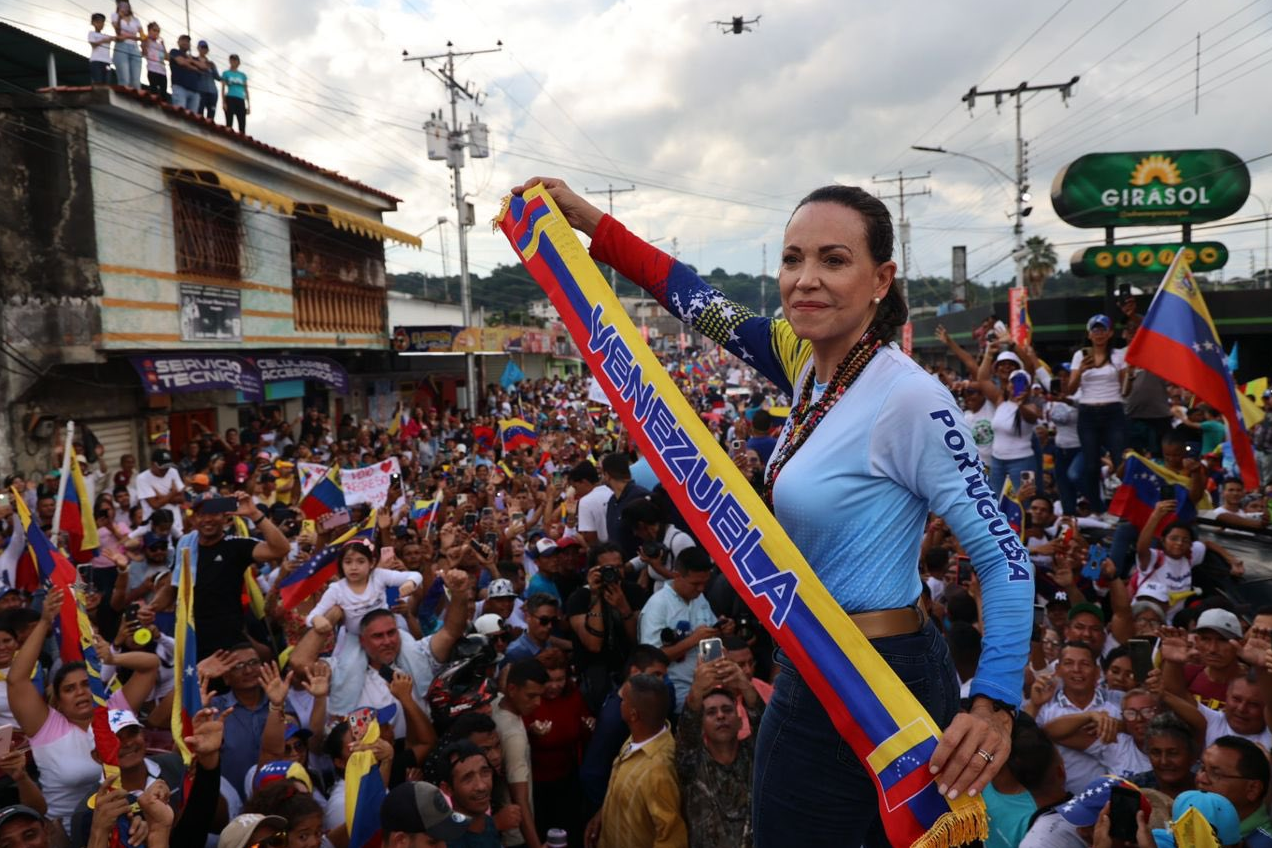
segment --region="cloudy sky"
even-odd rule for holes
[[[1046,195],[1058,168],[1085,152],[1225,146],[1245,159],[1272,154],[1272,111],[1266,108],[1272,72],[1272,6],[1264,0],[978,0],[875,3],[826,0],[635,0],[626,3],[594,0],[188,0],[193,35],[210,40],[214,59],[241,53],[254,92],[251,134],[405,198],[390,224],[425,236],[426,251],[390,250],[390,270],[443,270],[439,215],[455,220],[445,164],[426,161],[420,124],[445,102],[442,84],[401,55],[444,52],[448,39],[463,50],[492,48],[502,39],[503,51],[463,60],[456,75],[484,94],[481,106],[462,105],[461,120],[476,112],[490,127],[492,156],[466,166],[462,179],[482,223],[471,232],[471,266],[482,272],[513,259],[505,241],[485,227],[507,187],[533,174],[563,176],[580,189],[637,188],[614,197],[616,215],[634,229],[700,267],[759,272],[763,244],[773,271],[788,210],[810,188],[833,181],[871,186],[872,176],[925,175],[932,195],[906,203],[912,230],[911,272],[949,275],[951,245],[967,245],[969,273],[983,280],[1011,278],[1010,187],[975,162],[911,151],[910,144],[941,145],[1014,171],[1014,112],[982,99],[971,117],[959,98],[974,84],[984,89],[1082,79],[1067,108],[1054,91],[1027,96],[1023,117],[1035,203],[1026,232],[1051,237],[1063,259],[1100,232],[1078,230],[1057,221]],[[0,0],[0,18],[79,50],[89,14],[111,0]],[[1263,266],[1264,224],[1252,223],[1207,234],[1230,245],[1229,276]],[[173,36],[184,29],[183,0],[136,0],[135,9]],[[749,34],[723,36],[711,21],[742,13],[763,18]],[[1271,156],[1250,164],[1254,193],[1272,205]],[[1194,115],[1194,66],[1197,34],[1201,34],[1201,111]],[[458,254],[453,224],[445,235],[446,266],[454,274]],[[1253,197],[1235,218],[1262,217],[1263,209]]]

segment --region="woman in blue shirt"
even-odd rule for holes
[[[827,588],[945,732],[931,763],[939,785],[950,797],[981,791],[1008,757],[1012,716],[1020,699],[1031,622],[1032,572],[1026,552],[1001,515],[984,479],[975,443],[948,391],[890,342],[908,317],[904,300],[894,285],[892,219],[882,202],[860,189],[840,186],[819,189],[800,202],[787,225],[778,282],[785,319],[764,318],[731,301],[672,258],[636,238],[558,180],[534,178],[518,191],[543,182],[570,224],[592,237],[590,253],[650,292],[665,308],[764,374],[795,401],[765,473],[764,492],[779,521]],[[778,653],[779,677],[758,736],[753,808],[755,845],[842,845],[848,834],[868,845],[887,845],[873,781],[788,658]],[[959,714],[958,683],[945,641],[920,609],[919,546],[929,511],[943,516],[971,557],[980,580],[985,616],[983,649],[967,711]]]

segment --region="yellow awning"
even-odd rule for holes
[[[173,169],[164,169],[170,178],[204,186],[223,189],[229,192],[235,201],[241,202],[245,197],[255,202],[263,209],[271,207],[284,215],[294,215],[295,201],[287,196],[238,178],[215,171],[205,170]]]
[[[297,203],[296,208],[297,212],[329,220],[334,227],[383,241],[392,240],[418,249],[422,247],[422,238],[388,226],[371,218],[322,204]]]

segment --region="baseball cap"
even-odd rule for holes
[[[1097,326],[1101,326],[1105,329],[1112,329],[1112,321],[1106,314],[1098,313],[1090,317],[1087,323],[1088,332]]]
[[[211,486],[210,478],[205,474],[199,473],[191,476],[189,480],[190,485],[195,486]]]
[[[1089,613],[1094,615],[1100,620],[1101,624],[1105,623],[1105,616],[1101,607],[1089,602],[1084,602],[1073,605],[1070,609],[1067,616],[1067,620],[1071,621],[1078,615],[1082,613]]]
[[[536,558],[547,555],[554,555],[557,551],[557,546],[550,538],[544,537],[537,541],[534,549]]]
[[[75,459],[77,462],[82,464],[87,463],[88,460],[86,458],[83,454],[76,454]]]
[[[268,825],[279,831],[284,831],[287,826],[287,820],[279,815],[244,814],[236,817],[221,831],[217,843],[217,848],[246,848],[255,830],[262,825]]]
[[[200,492],[192,493],[190,498],[191,512],[198,512],[201,505],[205,502],[219,497],[218,493],[210,490]]]
[[[153,463],[162,467],[171,465],[173,461],[171,452],[166,449],[161,448],[153,451],[151,457]]]
[[[1113,787],[1117,785],[1139,790],[1136,786],[1128,781],[1109,775],[1104,775],[1093,780],[1087,784],[1083,791],[1058,808],[1057,812],[1068,822],[1077,827],[1092,827],[1097,821],[1101,812],[1110,799]],[[1146,799],[1141,796],[1141,807],[1147,815],[1151,809]]]
[[[1240,621],[1233,613],[1226,610],[1216,608],[1207,610],[1201,614],[1197,620],[1195,630],[1200,631],[1206,629],[1213,630],[1222,635],[1234,639],[1242,639],[1243,631]]]
[[[468,450],[467,445],[461,442],[455,446],[455,452],[462,454],[466,454]]]
[[[1172,809],[1172,819],[1179,821],[1189,809],[1196,809],[1215,830],[1220,844],[1227,845],[1239,843],[1241,839],[1239,815],[1231,801],[1220,794],[1195,790],[1188,790],[1176,797]]]
[[[557,547],[559,549],[569,547],[582,547],[582,541],[576,537],[570,536],[566,536],[557,541]]]
[[[512,581],[505,578],[500,578],[492,581],[489,585],[486,598],[490,599],[510,597],[517,597],[517,593],[514,588]]]
[[[13,819],[22,817],[29,818],[39,821],[43,821],[43,816],[30,807],[23,805],[13,805],[0,809],[0,826],[1,826]]]
[[[129,727],[143,727],[136,716],[131,710],[124,709],[108,710],[108,722],[111,732],[117,734],[121,731]]]
[[[313,787],[312,780],[307,771],[301,764],[292,760],[281,760],[267,763],[261,766],[257,771],[253,779],[253,791],[281,780],[292,779],[301,782],[312,791]]]
[[[143,547],[147,549],[158,547],[167,547],[170,541],[170,536],[149,531],[143,536]]]
[[[1068,607],[1070,604],[1070,600],[1066,591],[1057,589],[1046,602],[1046,606],[1050,607],[1054,605]]]
[[[1010,351],[1002,351],[997,356],[995,360],[995,364],[1007,361],[1012,362],[1019,366],[1023,367],[1023,362],[1016,354]]]
[[[205,40],[199,40],[197,44],[198,47],[208,47],[209,45],[207,41]]]
[[[310,739],[314,733],[310,730],[294,723],[288,723],[285,728],[284,740],[290,740],[298,736],[302,739]]]
[[[249,474],[249,466],[245,463],[238,463],[234,468],[234,473],[235,481],[239,483],[245,482]]]
[[[1169,605],[1170,600],[1168,592],[1164,586],[1158,583],[1150,583],[1140,587],[1133,599],[1133,602],[1146,601],[1150,601],[1155,602],[1160,605]]]
[[[411,781],[399,785],[389,792],[380,809],[381,826],[384,833],[397,832],[412,834],[426,834],[433,838],[448,841],[458,840],[464,836],[471,821],[469,817],[455,811],[440,789],[432,784],[421,781]]]
[[[502,617],[494,613],[486,613],[476,618],[473,623],[476,633],[486,636],[490,636],[503,633],[505,629],[505,622]]]

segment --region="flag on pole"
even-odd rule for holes
[[[525,379],[526,375],[512,359],[509,359],[501,376],[500,381],[501,386],[506,390],[511,390],[518,383]]]
[[[1177,475],[1137,453],[1133,452],[1128,455],[1123,468],[1122,484],[1118,487],[1109,506],[1109,512],[1130,522],[1138,528],[1144,527],[1167,486],[1172,490],[1171,498],[1177,502],[1176,511],[1159,525],[1158,532],[1174,520],[1191,521],[1197,517],[1197,510],[1189,496],[1190,480],[1184,475]]]
[[[316,480],[302,498],[299,507],[307,519],[316,520],[332,512],[346,508],[344,493],[340,481],[340,466],[332,466],[324,475]]]
[[[410,511],[410,519],[421,532],[434,521],[439,509],[439,499],[426,500],[420,499],[415,501]]]
[[[520,418],[512,418],[499,421],[500,434],[505,450],[514,450],[525,447],[535,447],[537,443],[537,430],[530,422]]]
[[[197,672],[197,642],[193,609],[194,580],[191,569],[191,553],[188,548],[180,551],[181,559],[177,578],[176,621],[174,636],[175,647],[173,660],[174,682],[173,702],[170,719],[170,729],[177,749],[188,766],[193,760],[193,755],[184,740],[193,733],[193,717],[203,708],[201,689]]]
[[[475,442],[481,447],[489,449],[493,447],[495,442],[496,434],[493,428],[485,425],[479,425],[472,428],[472,432]]]
[[[1171,265],[1126,353],[1126,363],[1147,369],[1192,392],[1200,399],[1220,412],[1228,422],[1231,444],[1242,477],[1248,489],[1258,489],[1259,480],[1258,469],[1250,439],[1243,420],[1232,374],[1219,336],[1200,291],[1181,249]]]
[[[337,572],[337,561],[342,545],[356,537],[371,539],[375,536],[377,512],[374,508],[365,522],[352,528],[312,556],[293,571],[280,579],[278,584],[280,596],[284,609],[293,609],[304,600],[321,590]]]
[[[97,554],[100,543],[95,520],[92,513],[92,505],[86,482],[81,471],[79,462],[73,457],[69,464],[70,474],[62,506],[59,528],[68,534],[69,542],[69,552],[72,560],[77,563],[87,563]]]

